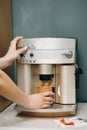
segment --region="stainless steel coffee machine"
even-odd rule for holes
[[[29,38],[27,39],[23,39],[19,42],[18,47],[19,48],[26,46],[30,47],[29,48],[29,49],[25,54],[21,54],[17,61],[17,71],[18,85],[26,94],[30,94],[37,93],[37,88],[45,83],[50,83],[52,87],[52,91],[53,91],[55,95],[54,98],[54,104],[50,107],[45,109],[31,110],[25,108],[19,105],[16,106],[16,110],[18,111],[18,114],[34,116],[48,116],[46,117],[53,116],[60,116],[75,115],[76,111],[76,74],[75,76],[76,68],[76,41],[75,39],[67,38]]]

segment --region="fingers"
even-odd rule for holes
[[[45,104],[44,103],[43,108],[47,108],[51,106],[47,104]]]
[[[49,102],[50,101],[46,101],[45,103],[44,101],[43,108],[45,108],[50,107],[53,103],[53,101]]]
[[[28,47],[26,46],[20,49],[18,49],[18,54],[25,53],[28,49]]]
[[[21,39],[23,39],[23,37],[22,36],[18,36],[11,41],[11,46],[13,46],[18,55],[24,53],[28,50],[28,47],[26,46],[19,49],[16,49],[16,46]]]
[[[49,102],[53,102],[55,100],[51,97],[44,97],[44,100],[48,102],[49,100]]]
[[[53,95],[55,95],[51,92],[45,92],[41,94],[44,96],[43,107],[43,108],[50,107],[53,103],[54,102]]]
[[[41,93],[43,96],[54,96],[54,93],[50,91]]]
[[[50,101],[46,102],[43,104],[49,105],[49,106],[53,104],[53,102],[48,102]]]
[[[16,36],[18,37],[14,38],[13,42],[18,43],[18,41],[19,41],[24,38],[21,36]]]
[[[11,46],[13,43],[16,44],[22,39],[24,38],[22,36],[18,36],[11,41]]]
[[[46,92],[41,93],[44,97],[44,104],[50,106],[52,103],[53,105],[54,100],[53,96],[54,98],[54,93],[51,91]]]
[[[49,105],[53,104],[54,100],[52,97],[45,97],[44,99],[44,103]]]

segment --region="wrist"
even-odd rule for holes
[[[27,94],[24,100],[24,103],[22,104],[25,108],[30,109],[31,109],[29,98],[29,96]],[[23,100],[22,99],[22,101],[23,101]]]
[[[13,62],[9,57],[5,56],[3,58],[6,65],[6,67],[7,67],[11,66]]]

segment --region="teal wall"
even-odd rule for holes
[[[20,35],[24,36],[25,38],[28,37],[65,37],[76,38],[77,40],[78,45],[77,58],[78,65],[83,69],[83,75],[80,76],[80,82],[79,89],[77,89],[77,100],[80,101],[87,101],[87,53],[86,55],[87,51],[87,0],[12,0],[12,4],[13,22],[13,37]]]

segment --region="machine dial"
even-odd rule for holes
[[[30,56],[31,57],[35,56],[34,55],[31,51]]]
[[[63,52],[65,53],[61,54],[68,58],[72,58],[73,54],[73,52],[71,51],[67,51],[69,52]]]

